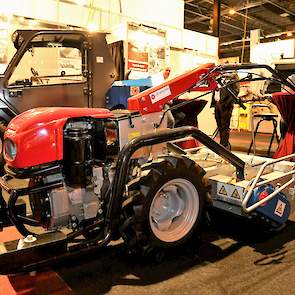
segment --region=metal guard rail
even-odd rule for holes
[[[276,159],[266,162],[262,165],[258,173],[254,179],[247,193],[242,202],[242,208],[244,212],[249,213],[266,202],[271,200],[273,198],[284,189],[294,182],[295,182],[295,171],[294,169],[288,172],[287,172],[282,176],[277,177],[273,179],[260,181],[259,180],[264,171],[266,167],[274,164],[291,158],[295,158],[295,153]],[[287,182],[283,185],[276,189],[270,194],[268,196],[257,202],[248,207],[247,208],[247,204],[255,188],[281,178],[292,174],[292,178]]]

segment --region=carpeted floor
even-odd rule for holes
[[[215,215],[210,225],[206,225],[202,228],[201,237],[196,243],[190,243],[183,247],[173,251],[169,250],[144,259],[136,256],[127,254],[122,244],[113,245],[94,253],[75,258],[65,264],[53,267],[57,273],[77,295],[99,294],[150,295],[197,294],[204,295],[276,295],[295,294],[295,214],[292,215],[285,229],[280,232],[266,235],[255,226],[238,219],[228,215]],[[233,131],[230,139],[233,151],[240,151],[247,152],[251,137],[251,133]],[[270,134],[259,134],[257,138],[257,152],[266,155]],[[46,287],[42,290],[42,294],[48,294]],[[276,148],[276,144],[273,144],[272,153]]]
[[[232,130],[230,134],[230,144],[231,142],[232,151],[236,151],[245,152],[247,153],[251,143],[252,137],[251,132],[245,131],[240,131]],[[269,133],[257,133],[255,143],[256,141],[256,154],[262,156],[267,156],[267,153],[269,146],[271,138],[271,134]],[[276,139],[274,139],[271,148],[270,156],[271,155],[277,150],[278,145]],[[219,140],[218,135],[216,139],[218,142]],[[253,153],[253,148],[252,146],[251,152]]]
[[[127,255],[122,245],[110,246],[94,255],[74,260],[71,264],[65,265],[56,269],[58,273],[73,291],[78,295],[97,294],[115,294],[133,295],[137,294],[146,295],[155,294],[164,295],[169,294],[231,295],[280,295],[295,294],[295,284],[294,280],[295,268],[295,221],[289,221],[288,225],[282,232],[271,235],[263,235],[255,226],[247,224],[229,216],[218,217],[214,226],[203,229],[199,246],[192,244],[173,252],[167,251],[161,262],[154,258],[144,259]]]

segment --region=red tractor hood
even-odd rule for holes
[[[9,139],[15,144],[17,152],[15,158],[13,159],[6,153],[6,143],[4,146],[4,153],[5,159],[9,166],[17,169],[28,168],[61,160],[63,159],[63,129],[65,124],[69,118],[87,117],[98,118],[112,118],[113,116],[112,112],[106,109],[98,108],[79,108],[57,107],[50,108],[38,108],[27,111],[14,118],[9,124],[4,136],[5,140]]]
[[[58,107],[44,108],[37,108],[29,110],[19,115],[12,119],[7,128],[17,132],[22,132],[39,127],[45,126],[48,123],[62,119],[66,119],[76,117],[89,117],[102,118],[113,117],[112,113],[108,109],[96,108],[78,108]]]

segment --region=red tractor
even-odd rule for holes
[[[273,79],[294,89],[295,87],[269,67],[257,65],[232,65],[218,66],[207,64],[139,94],[129,99],[129,110],[110,110],[98,108],[88,108],[50,107],[33,109],[16,116],[10,123],[5,133],[4,150],[6,163],[5,170],[7,174],[0,179],[1,190],[7,192],[8,196],[0,195],[0,220],[3,226],[14,225],[23,236],[20,240],[0,244],[0,274],[31,270],[90,249],[105,246],[113,240],[122,238],[129,248],[144,250],[156,247],[164,248],[177,246],[189,240],[198,230],[206,208],[212,206],[248,218],[255,216],[272,228],[278,228],[287,221],[290,211],[290,205],[285,192],[275,187],[279,178],[287,183],[293,174],[294,165],[284,159],[276,160],[285,170],[281,173],[272,160],[244,155],[239,156],[229,151],[195,127],[190,126],[168,129],[166,119],[169,109],[164,110],[164,105],[186,91],[193,90],[209,92],[225,86],[222,82],[223,73],[239,69],[266,68],[273,73]],[[190,154],[177,146],[175,141],[192,137],[205,146]],[[270,175],[269,165],[273,171],[277,171],[276,178]],[[255,179],[257,168],[261,168],[259,179]],[[254,80],[250,74],[242,80]],[[22,198],[27,198],[27,212]]]

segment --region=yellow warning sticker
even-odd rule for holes
[[[239,199],[240,201],[240,196],[238,190],[237,191],[236,187],[231,195],[231,198]]]
[[[128,133],[128,141],[131,141],[132,139],[140,136],[140,132],[136,131],[134,132]]]
[[[286,205],[285,203],[280,200],[278,200],[274,213],[278,216],[281,217],[283,216]]]
[[[223,196],[226,196],[227,198],[227,192],[224,185],[222,185],[218,193],[219,194]]]

